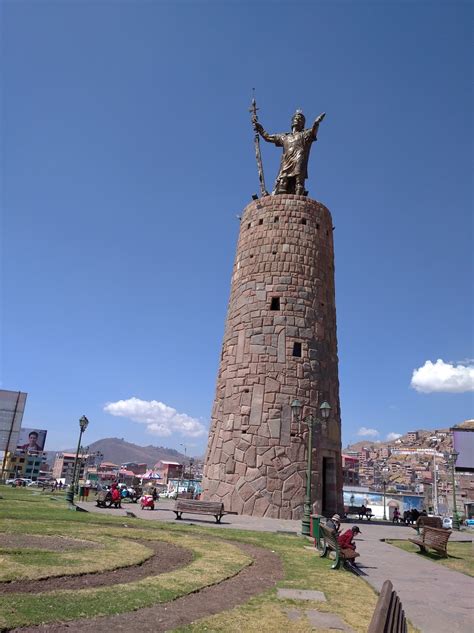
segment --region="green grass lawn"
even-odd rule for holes
[[[472,542],[448,542],[447,550],[448,552],[448,558],[444,558],[432,551],[426,554],[422,554],[417,546],[409,541],[399,540],[387,540],[386,542],[406,551],[418,554],[454,570],[470,576],[474,576],[474,546]]]
[[[183,568],[126,584],[104,587],[56,591],[39,594],[24,594],[16,593],[0,596],[0,629],[5,630],[15,627],[130,611],[170,600],[231,577],[251,563],[251,559],[235,545],[240,542],[271,549],[281,558],[285,575],[279,586],[324,591],[328,602],[298,602],[277,600],[275,588],[267,591],[239,607],[196,623],[179,630],[197,633],[203,631],[247,632],[269,630],[275,633],[317,631],[303,618],[306,608],[336,613],[357,632],[365,633],[378,597],[367,583],[346,571],[330,569],[331,562],[306,549],[308,541],[299,537],[281,534],[209,528],[70,511],[61,497],[52,500],[50,495],[32,494],[31,490],[0,487],[0,544],[4,533],[10,534],[59,536],[97,543],[95,547],[52,552],[33,548],[4,547],[0,551],[0,565],[5,575],[0,580],[45,577],[59,573],[73,574],[106,569],[143,560],[151,554],[146,545],[135,543],[129,539],[166,541],[191,550],[193,557],[192,562]],[[286,609],[300,609],[302,616],[297,622],[289,621]],[[132,521],[133,529],[125,526]]]

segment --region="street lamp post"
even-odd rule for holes
[[[185,457],[184,461],[183,468],[181,475],[181,485],[183,485],[183,483],[185,472],[186,465],[187,459],[187,446],[182,443],[180,443],[180,447],[181,445],[184,449],[184,453]],[[188,486],[187,489],[185,490],[188,490]]]
[[[75,494],[78,494],[79,489],[79,485],[81,466],[85,471],[86,462],[87,464],[86,456],[89,452],[89,446],[85,446],[85,447],[81,445],[79,450],[78,465],[79,466],[76,470],[75,476],[74,485]]]
[[[460,523],[459,518],[457,511],[456,489],[455,472],[455,466],[459,453],[454,449],[449,456],[449,463],[452,469],[452,476],[453,498],[453,528],[459,531],[460,527]]]
[[[331,408],[327,402],[323,402],[319,407],[321,419],[314,418],[310,413],[306,418],[302,420],[308,427],[307,461],[306,490],[304,504],[304,511],[302,521],[301,533],[305,536],[310,536],[311,507],[312,497],[311,491],[312,477],[312,459],[313,437],[313,429],[316,425],[324,422],[329,416]],[[300,422],[300,417],[302,406],[296,398],[291,405],[293,418],[296,422]]]
[[[386,490],[387,482],[385,479],[382,481],[383,491],[383,520],[385,521],[387,520],[386,511]]]
[[[76,479],[76,474],[78,459],[81,443],[82,436],[86,429],[89,423],[88,419],[84,415],[79,419],[80,431],[79,438],[74,463],[72,480],[68,490],[66,494],[66,499],[68,503],[72,506],[74,506],[74,491]]]

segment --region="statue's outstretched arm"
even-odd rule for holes
[[[316,138],[319,126],[319,125],[325,117],[326,113],[321,113],[315,120],[312,127],[312,134],[314,138]]]
[[[258,121],[254,121],[254,130],[260,134],[265,141],[276,144],[278,139],[277,140],[277,135],[271,135],[266,132],[263,127]]]

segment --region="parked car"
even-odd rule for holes
[[[468,518],[470,519],[466,519],[465,522],[466,526],[470,527],[474,527],[474,518]]]
[[[32,484],[32,480],[28,478],[15,478],[12,482],[11,486],[28,486],[31,482]]]
[[[452,529],[453,525],[452,517],[444,517],[442,521],[442,527],[448,529]]]

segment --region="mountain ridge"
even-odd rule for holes
[[[89,453],[99,452],[103,454],[103,461],[109,462],[120,465],[127,462],[146,463],[148,468],[152,468],[159,460],[183,462],[191,456],[187,456],[175,449],[161,446],[156,446],[152,445],[142,446],[126,441],[122,438],[112,437],[101,439],[91,443],[88,448]],[[75,452],[75,449],[65,449],[62,451],[57,451],[53,452],[53,462],[54,460],[54,454],[64,452]]]

